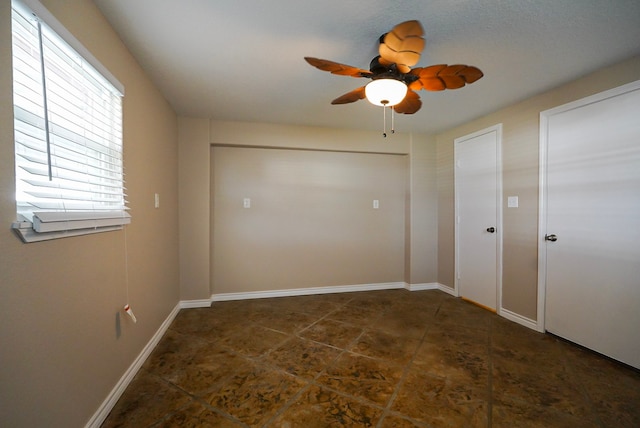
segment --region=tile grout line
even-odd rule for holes
[[[433,326],[433,323],[425,328],[419,343],[414,352],[410,360],[406,364],[403,370],[403,373],[385,407],[383,413],[380,418],[376,426],[377,428],[381,428],[384,420],[391,412],[391,407],[395,401],[399,392],[402,387],[415,358],[424,342],[428,333]],[[434,321],[441,307],[442,303],[441,301],[433,315]]]
[[[376,360],[380,359],[356,353],[351,351],[351,349],[363,335],[369,331],[369,327],[362,326],[343,322],[338,320],[332,320],[329,316],[338,309],[333,309],[316,321],[308,326],[293,333],[295,337],[335,349],[340,351],[334,358],[327,362],[323,369],[318,372],[311,380],[290,373],[278,366],[265,361],[264,364],[286,374],[300,379],[309,383],[290,399],[267,421],[261,427],[266,428],[272,423],[282,414],[288,410],[302,394],[313,386],[326,389],[342,396],[358,402],[364,405],[382,410],[379,423],[383,420],[385,413],[385,407],[361,397],[350,394],[319,382],[317,380],[322,374],[326,373],[327,369],[333,365],[339,358],[346,354],[354,354],[366,358],[370,358]],[[342,348],[300,336],[299,333],[303,332],[324,319],[328,319],[336,322],[342,324],[350,325],[362,329],[359,334]],[[422,337],[421,341],[414,352],[414,356],[426,334],[426,330]],[[382,312],[376,320],[382,315]],[[346,304],[341,306],[347,306]],[[410,362],[406,364],[410,365]]]
[[[560,352],[564,367],[566,367],[572,378],[577,379],[576,383],[587,404],[592,416],[600,427],[605,428],[607,427],[602,421],[599,414],[593,410],[596,408],[593,402],[590,395],[587,390],[583,382],[579,380],[581,376],[576,376],[573,366],[569,363],[567,355],[563,348]]]
[[[369,331],[378,331],[370,326],[371,322],[367,327],[360,324],[353,324],[338,320],[331,319],[330,315],[340,308],[347,306],[346,304],[338,305],[307,326],[289,333],[262,326],[270,330],[286,334],[288,337],[267,351],[258,356],[248,356],[228,346],[218,344],[232,353],[247,360],[271,370],[277,371],[287,376],[298,378],[308,384],[299,391],[262,426],[265,427],[272,423],[280,415],[290,408],[297,398],[313,385],[329,390],[337,394],[359,402],[364,405],[382,410],[378,426],[390,412],[390,408],[396,397],[417,353],[424,342],[429,331],[435,325],[434,321],[441,308],[442,302],[440,302],[432,316],[431,324],[427,326],[422,334],[410,360],[404,364],[403,373],[394,390],[386,406],[382,406],[365,398],[359,397],[318,382],[317,379],[337,360],[347,353],[382,361],[387,360],[353,352],[351,349],[358,340]],[[293,338],[305,340],[335,349],[340,351],[337,356],[326,363],[325,367],[310,380],[288,372],[280,367],[267,361],[265,357],[275,349],[280,347]],[[361,329],[360,333],[342,348],[300,336],[299,333],[305,331],[325,319],[338,323],[352,326]],[[206,403],[207,407],[211,407],[225,417],[226,413]],[[403,419],[412,420],[409,416],[398,413]],[[384,309],[377,320],[389,309]],[[250,323],[254,325],[261,325],[254,322]]]
[[[490,318],[489,323],[489,328],[487,341],[488,349],[488,376],[487,395],[488,393],[487,426],[488,428],[492,428],[493,420],[492,421],[493,409],[493,358],[492,356],[493,352],[493,348],[492,344],[493,340],[493,325],[494,323],[493,318]]]
[[[177,390],[191,399],[192,400],[178,409],[163,416],[150,426],[158,426],[159,423],[164,422],[174,415],[187,408],[194,402],[196,402],[208,409],[233,422],[238,423],[248,428],[246,424],[224,411],[212,405],[202,398],[186,390],[182,387],[170,381],[155,373],[148,372],[153,376],[169,387]]]
[[[265,361],[264,357],[272,351],[280,347],[290,340],[298,337],[295,331],[291,333],[287,333],[267,327],[262,328],[287,335],[284,339],[273,346],[268,350],[257,356],[246,355],[232,347],[223,343],[218,343],[218,341],[209,341],[210,344],[214,344],[219,347],[257,366],[260,366],[272,371],[277,371],[283,374],[301,379],[306,382],[306,379],[293,375],[280,368]],[[243,426],[248,428],[249,426],[232,415],[219,408],[212,405],[202,398],[167,380],[156,374],[153,375],[157,377],[166,383],[180,390],[193,400],[198,402],[207,408],[236,423],[240,423]],[[304,391],[309,388],[309,383],[293,396],[291,400],[296,399]],[[161,422],[178,412],[176,411],[161,418],[157,422]],[[269,419],[263,426],[265,426],[275,417],[281,413],[282,409],[275,413],[277,415]],[[224,384],[225,378],[217,382],[218,386]],[[250,325],[262,326],[252,321]],[[283,408],[288,408],[290,404],[286,403]],[[192,337],[197,337],[190,334],[185,335]],[[188,404],[180,408],[186,408]]]
[[[293,333],[292,336],[297,338],[333,348],[340,351],[334,358],[327,362],[322,370],[321,370],[310,380],[306,378],[292,374],[278,366],[270,363],[266,361],[262,362],[264,364],[288,375],[302,380],[308,384],[295,394],[270,418],[261,427],[266,428],[291,407],[303,393],[307,391],[313,386],[323,387],[333,391],[342,395],[346,394],[335,390],[317,382],[317,379],[336,361],[363,335],[365,330],[363,329],[358,336],[348,343],[345,348],[340,348],[336,346],[330,345],[300,336],[299,333],[303,332],[319,322],[327,318],[332,313],[338,309],[334,308],[308,326]],[[353,399],[358,397],[349,397]],[[358,402],[362,402],[360,398]]]

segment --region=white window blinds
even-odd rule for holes
[[[19,221],[14,226],[26,242],[38,240],[111,230],[130,222],[125,200],[122,148],[122,96],[117,89],[42,21],[19,4],[13,4],[12,15],[14,111],[16,178],[16,202]]]

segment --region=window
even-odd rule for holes
[[[99,64],[40,4],[30,0],[31,9],[16,0],[12,4],[13,80],[16,178],[16,202],[18,221],[12,225],[24,242],[29,242],[118,229],[130,222],[124,191],[122,132],[122,89],[119,83],[97,71],[93,64]],[[85,52],[81,56],[71,44]]]

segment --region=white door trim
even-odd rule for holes
[[[640,89],[640,80],[611,89],[550,109],[540,112],[539,146],[539,181],[538,244],[538,262],[537,331],[545,332],[546,281],[547,256],[545,236],[547,231],[547,197],[548,193],[547,182],[548,140],[549,120],[552,116],[627,93]]]
[[[497,241],[496,256],[496,313],[500,315],[502,308],[502,289],[503,235],[502,231],[503,227],[502,192],[502,124],[500,123],[467,135],[455,139],[454,142],[454,242],[455,249],[454,266],[454,296],[460,296],[459,283],[459,221],[458,180],[456,172],[456,167],[458,160],[458,156],[456,147],[458,143],[492,132],[496,133],[496,211],[496,237]]]

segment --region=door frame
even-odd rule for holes
[[[538,273],[537,318],[536,327],[539,332],[545,332],[546,286],[547,258],[547,248],[545,238],[547,231],[547,202],[548,190],[547,173],[549,130],[549,121],[552,116],[617,96],[640,89],[640,80],[611,89],[540,112],[539,145],[539,182],[538,227]]]
[[[460,297],[459,281],[460,277],[459,272],[459,206],[458,175],[455,170],[458,164],[458,155],[457,144],[464,141],[492,132],[496,132],[496,150],[495,154],[496,162],[496,257],[496,313],[500,316],[502,307],[503,235],[503,216],[502,201],[503,197],[502,180],[502,122],[464,136],[454,139],[454,245],[455,249],[454,266],[454,296]]]

